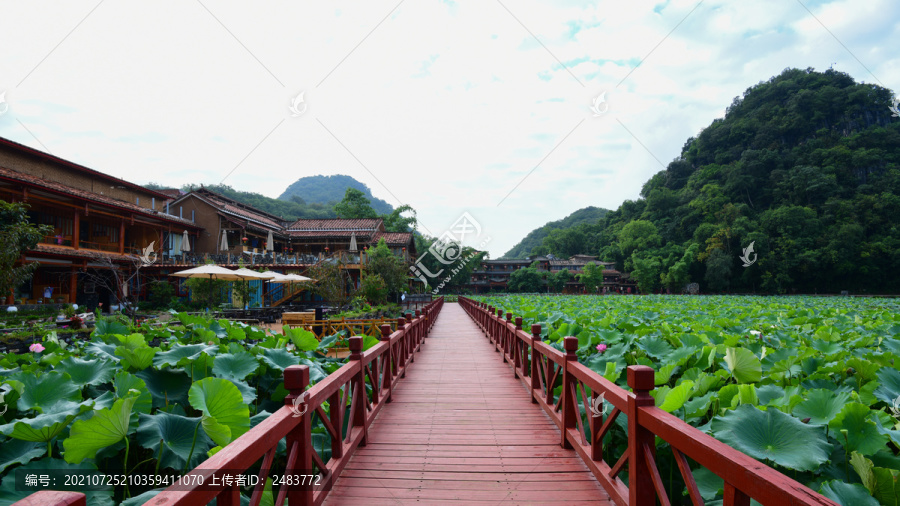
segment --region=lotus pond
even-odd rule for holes
[[[526,296],[475,297],[479,300],[522,317],[524,329],[541,323],[543,339],[562,351],[562,338],[577,335],[579,361],[627,390],[625,369],[628,365],[643,364],[656,370],[655,405],[727,444],[771,466],[843,505],[900,505],[900,315],[900,300],[890,299],[831,297],[669,296]],[[658,440],[660,470],[674,503],[684,502],[684,485],[664,442]],[[722,501],[722,480],[703,468],[694,471],[704,499],[711,504]],[[624,417],[617,418],[620,433],[606,436],[619,455],[626,446]]]
[[[0,492],[0,504],[9,504],[31,493],[16,490],[13,477],[16,470],[100,471],[146,475],[167,473],[178,476],[195,467],[281,407],[287,392],[283,386],[283,370],[290,365],[308,364],[312,385],[338,369],[346,360],[326,357],[325,353],[340,340],[338,333],[319,342],[311,332],[292,328],[286,337],[224,320],[215,321],[181,313],[174,316],[180,324],[155,329],[146,325],[131,328],[116,321],[101,319],[88,340],[67,344],[51,334],[30,352],[0,355]],[[155,493],[150,487],[111,486],[101,491],[87,491],[88,504],[141,504]],[[314,442],[326,461],[331,448],[320,421],[313,431]],[[378,343],[376,338],[366,338],[365,348]],[[285,459],[283,441],[276,459]]]

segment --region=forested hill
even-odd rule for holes
[[[647,290],[666,285],[678,292],[687,282],[698,281],[705,291],[761,291],[777,293],[900,292],[900,119],[890,115],[891,91],[875,85],[860,84],[841,72],[788,69],[778,76],[750,88],[728,108],[725,118],[716,120],[684,145],[681,155],[644,185],[639,200],[627,202],[606,216],[601,230],[588,241],[600,244],[598,254],[631,272]],[[755,252],[746,257],[751,263],[747,268],[739,258],[752,241]]]
[[[588,207],[578,210],[563,219],[547,223],[543,226],[532,231],[501,258],[506,259],[517,259],[535,255],[551,253],[561,257],[567,257],[575,254],[584,253],[589,246],[584,243],[586,235],[583,231],[589,228],[595,228],[597,224],[609,211],[605,209],[594,207]]]
[[[324,219],[337,217],[332,204],[307,203],[297,199],[286,201],[272,198],[256,193],[237,190],[227,185],[209,185],[205,188],[242,203],[250,205],[258,209],[283,218],[288,221],[304,218],[309,219]],[[181,189],[184,193],[200,187],[198,185],[185,185]],[[162,189],[166,187],[156,183],[148,183],[147,187],[153,189]]]
[[[280,200],[301,202],[308,204],[328,204],[329,208],[344,198],[347,188],[354,188],[362,191],[369,201],[372,208],[379,214],[389,214],[394,208],[387,202],[373,196],[368,186],[347,175],[314,175],[300,178],[289,186],[279,198]]]

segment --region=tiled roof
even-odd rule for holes
[[[287,226],[288,231],[347,231],[345,232],[375,231],[380,229],[382,224],[382,219],[377,218],[373,219],[300,219]]]
[[[156,191],[158,191],[158,192],[168,196],[171,198],[177,198],[184,194],[180,189],[161,189]]]
[[[174,203],[176,204],[181,201],[190,197],[194,197],[207,203],[226,215],[234,216],[249,221],[266,230],[271,230],[275,232],[280,232],[283,228],[276,217],[265,212],[244,204],[240,204],[233,200],[204,188],[193,191],[177,199]]]
[[[76,188],[60,183],[15,171],[4,167],[0,167],[0,179],[13,180],[35,187],[69,195],[100,204],[127,210],[141,215],[148,216],[164,221],[199,228],[196,224],[191,221],[144,208],[132,203],[116,199],[96,193]]]
[[[395,232],[383,232],[375,235],[372,240],[373,243],[378,243],[383,237],[387,245],[394,245],[407,246],[412,240],[412,234],[403,232],[399,233]]]
[[[115,177],[110,175],[58,157],[2,137],[0,137],[0,146],[7,146],[21,152],[47,160],[70,169],[114,182],[119,185],[123,185],[133,189],[145,192],[148,194],[163,197],[164,195],[154,190]]]
[[[356,237],[358,241],[368,241],[368,238],[371,237],[372,231],[355,231],[357,232],[346,230],[320,230],[298,231],[289,229],[284,233],[290,237],[299,238],[316,238],[320,237],[337,238],[344,238],[349,241],[353,233],[356,233]]]

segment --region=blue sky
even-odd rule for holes
[[[368,184],[379,198],[416,207],[424,232],[439,236],[465,211],[479,221],[490,240],[490,253],[497,258],[531,230],[588,205],[610,208],[637,197],[643,183],[679,154],[685,140],[722,115],[735,96],[789,67],[835,68],[863,81],[900,89],[900,1],[692,1],[642,2],[394,0],[310,5],[281,1],[252,5],[241,2],[121,2],[80,0],[63,3],[2,2],[6,26],[0,37],[0,83],[9,109],[0,118],[0,135],[135,182],[225,184],[275,197],[300,176],[319,174],[348,174]],[[288,107],[301,91],[308,109],[295,118]],[[604,92],[603,114],[595,115],[589,107]]]

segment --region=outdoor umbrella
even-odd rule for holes
[[[227,281],[244,279],[233,271],[217,265],[208,264],[170,274],[170,276],[189,278],[208,278],[211,286],[213,278]],[[212,290],[210,290],[210,307],[212,304]]]
[[[181,249],[182,253],[191,251],[190,250],[190,245],[188,232],[185,228],[183,235]]]
[[[270,230],[268,234],[266,245],[266,251],[274,251],[274,245],[273,232]]]
[[[237,275],[241,276],[241,279],[248,280],[261,280],[268,279],[268,276],[266,276],[261,273],[243,267],[234,271]],[[245,305],[247,302],[245,300]]]
[[[352,232],[350,240],[349,251],[354,252],[358,250],[355,232]]]
[[[223,230],[222,233],[222,238],[220,246],[220,251],[228,251],[229,247],[228,248],[227,232]]]
[[[282,283],[280,284],[289,283],[290,285],[290,293],[293,293],[293,283],[296,282],[311,281],[315,281],[310,278],[295,274],[279,275],[275,278],[270,280],[271,282],[276,283]]]

